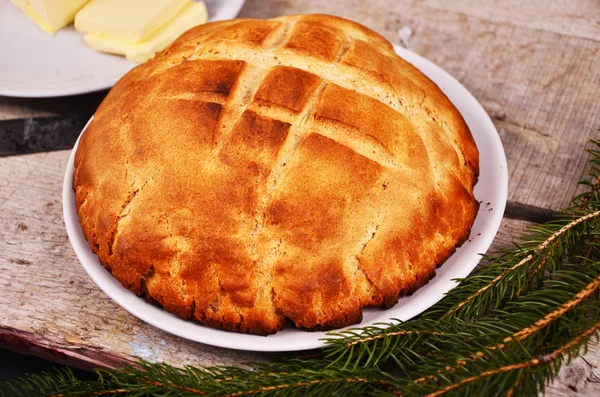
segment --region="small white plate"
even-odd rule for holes
[[[396,306],[388,310],[365,309],[362,323],[348,328],[365,326],[383,322],[389,323],[391,319],[408,320],[435,304],[452,288],[458,284],[453,279],[466,277],[479,262],[481,253],[485,253],[498,231],[503,215],[507,198],[508,178],[506,159],[502,144],[491,120],[477,100],[454,78],[438,66],[411,51],[397,47],[395,52],[417,67],[440,87],[460,111],[470,128],[477,144],[480,154],[480,177],[475,189],[475,197],[482,202],[468,241],[438,270],[436,276],[427,284],[410,297],[401,298]],[[72,189],[73,163],[77,143],[69,159],[64,180],[63,193],[63,209],[66,228],[75,253],[90,276],[103,291],[129,312],[148,323],[173,334],[202,343],[234,349],[258,351],[295,351],[323,347],[326,332],[306,332],[290,327],[268,337],[229,332],[204,326],[198,323],[185,320],[147,302],[126,289],[101,265],[82,234],[75,207],[74,194]]]
[[[124,57],[96,52],[85,43],[82,35],[71,25],[62,29],[53,37],[45,33],[7,0],[0,0],[0,54],[2,54],[0,64],[0,95],[20,97],[50,97],[80,94],[110,88],[125,74],[138,64],[126,60]],[[208,9],[209,21],[214,21],[234,18],[239,12],[245,0],[205,0]]]

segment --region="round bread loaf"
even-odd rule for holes
[[[478,174],[478,151],[469,130],[458,111],[434,83],[394,53],[392,45],[381,36],[354,22],[326,15],[303,15],[264,20],[241,19],[207,24],[188,31],[162,53],[128,73],[111,90],[81,138],[75,159],[74,188],[78,214],[84,235],[102,264],[127,288],[181,316],[224,329],[260,334],[276,333],[289,318],[297,327],[310,330],[338,328],[361,321],[363,306],[392,307],[400,296],[412,293],[435,275],[435,271],[468,237],[479,206],[472,193]]]

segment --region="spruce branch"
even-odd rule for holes
[[[466,366],[470,361],[479,360],[488,356],[492,351],[504,349],[515,343],[523,342],[528,338],[551,324],[555,320],[561,318],[570,310],[576,307],[585,299],[594,293],[600,286],[600,275],[590,283],[570,300],[566,302],[556,309],[547,314],[533,324],[517,332],[510,336],[505,338],[498,344],[491,346],[486,346],[484,349],[471,354],[468,359],[459,359],[454,367],[446,366],[444,371],[438,370],[436,371],[441,374],[451,372],[455,372],[462,367]],[[423,383],[429,381],[433,381],[437,378],[431,374],[429,377],[416,379],[414,383]]]
[[[335,364],[343,362],[345,366],[351,365],[355,367],[371,365],[376,365],[389,359],[395,359],[397,355],[411,356],[413,363],[417,363],[433,351],[467,351],[472,353],[465,358],[481,354],[481,351],[474,352],[471,343],[477,341],[487,350],[501,348],[514,339],[519,342],[542,330],[558,318],[562,318],[598,289],[600,282],[591,277],[600,273],[600,263],[588,262],[582,270],[578,264],[568,264],[566,268],[549,273],[544,289],[521,296],[518,300],[507,302],[502,310],[493,310],[489,313],[478,317],[476,322],[463,320],[456,317],[450,320],[436,321],[425,318],[418,318],[405,323],[394,324],[387,328],[370,327],[362,334],[352,330],[348,339],[331,339],[327,357]],[[494,347],[485,341],[493,337]],[[427,343],[419,344],[426,337]]]
[[[444,394],[454,389],[465,385],[469,383],[475,382],[487,377],[510,371],[514,371],[530,367],[549,364],[571,349],[575,349],[578,351],[581,344],[589,339],[600,327],[600,321],[597,322],[587,330],[559,348],[548,354],[536,357],[528,361],[504,366],[496,369],[483,372],[476,376],[463,379],[456,383],[446,386],[442,389],[427,395],[426,397],[436,397]]]
[[[458,312],[464,307],[469,304],[475,299],[479,297],[487,291],[495,287],[500,281],[508,276],[534,259],[554,242],[559,238],[578,225],[591,219],[600,216],[600,210],[579,217],[561,228],[536,247],[533,251],[527,255],[517,263],[505,270],[490,282],[470,295],[464,300],[457,304],[444,315],[441,319],[447,319]],[[549,256],[543,255],[536,269],[543,269],[547,262]]]

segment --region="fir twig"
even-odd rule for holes
[[[600,216],[600,210],[589,214],[587,214],[578,218],[564,226],[561,229],[554,233],[543,242],[535,248],[534,252],[530,253],[513,266],[509,268],[492,280],[492,281],[458,304],[443,316],[443,320],[447,318],[459,311],[459,310],[489,289],[494,287],[497,283],[508,275],[526,264],[536,257],[534,255],[541,253],[546,249],[558,238],[574,227],[590,219]],[[546,263],[547,257],[544,255],[538,267],[543,268]]]
[[[550,363],[555,360],[570,349],[579,348],[580,344],[594,334],[600,327],[600,322],[598,322],[583,333],[549,354],[537,357],[525,362],[508,365],[496,369],[483,372],[476,376],[463,379],[458,382],[445,387],[442,389],[433,393],[428,394],[426,397],[436,397],[444,394],[454,389],[485,378],[505,372],[514,371],[526,368]]]

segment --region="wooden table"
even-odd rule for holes
[[[484,106],[498,129],[507,154],[510,176],[507,211],[493,249],[509,244],[521,234],[529,223],[543,221],[565,206],[578,190],[577,181],[587,173],[584,149],[589,139],[600,138],[600,2],[596,0],[555,1],[531,0],[527,2],[491,0],[483,1],[468,0],[449,2],[442,0],[407,1],[353,0],[324,2],[316,0],[248,0],[241,13],[244,17],[266,18],[295,13],[331,13],[359,21],[401,45],[397,30],[408,27],[413,34],[404,44],[447,70],[466,86]],[[245,360],[270,359],[274,356],[215,348],[174,337],[138,320],[110,300],[91,280],[76,259],[66,235],[61,212],[61,185],[69,150],[0,157],[0,341],[0,345],[58,361],[90,367],[111,367],[136,355],[152,361],[196,365],[235,364]],[[37,134],[39,142],[28,136],[30,145],[44,148],[44,133],[58,142],[61,136],[75,135],[105,94],[101,92],[78,97],[29,100],[0,97],[0,120],[20,119],[14,125],[26,123],[23,134]],[[547,391],[547,395],[567,395],[580,396],[600,393],[600,349],[593,343],[588,355],[575,361]],[[31,117],[51,117],[57,121],[40,131]]]

